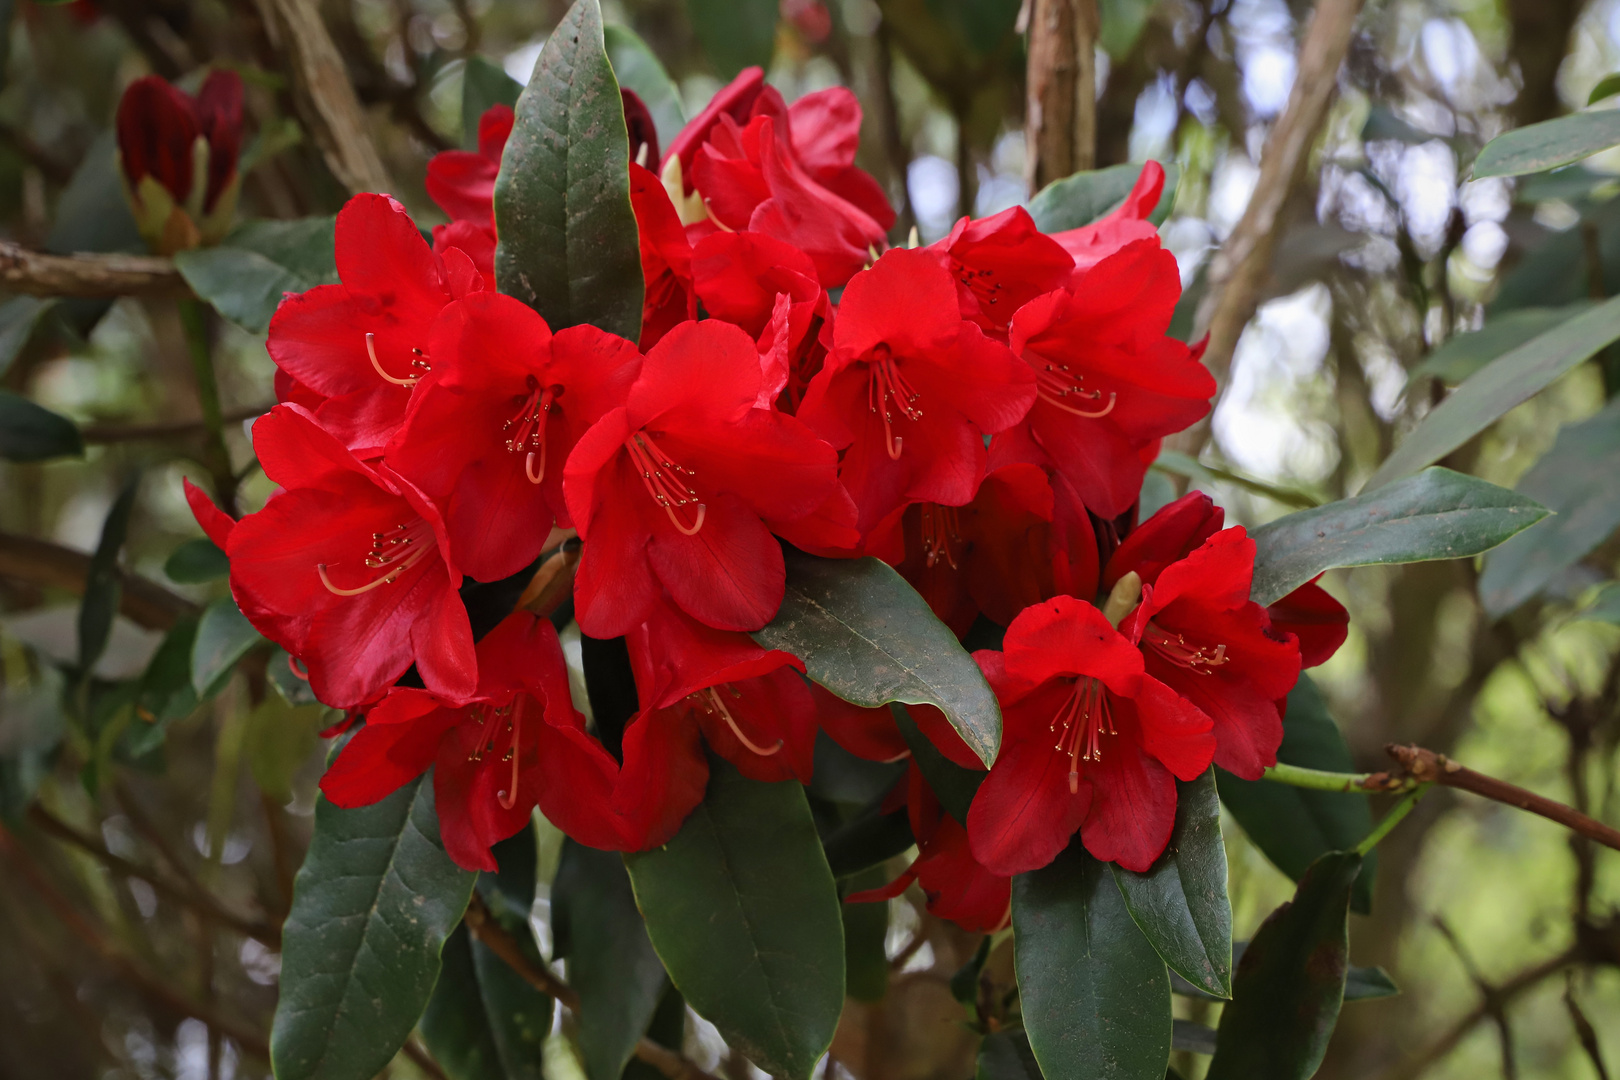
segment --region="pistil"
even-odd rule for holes
[[[751,740],[744,733],[729,709],[716,687],[709,687],[690,696],[710,715],[719,715],[737,738],[748,750],[759,756],[773,756],[781,750],[785,743],[779,738],[773,747],[762,747]],[[728,685],[724,687],[735,696],[740,697],[740,693]]]
[[[546,426],[556,397],[553,387],[534,387],[518,413],[504,423],[501,430],[503,434],[517,429],[505,438],[505,448],[512,453],[525,453],[525,475],[532,484],[538,485],[543,481],[546,467]]]
[[[413,369],[421,369],[409,376],[402,378],[391,375],[381,365],[375,347],[375,334],[368,331],[365,335],[367,352],[373,367],[384,380],[392,384],[408,388],[414,387],[422,376],[430,372],[431,367],[420,348],[412,348],[413,359],[411,363]]]
[[[962,541],[957,508],[925,503],[921,509],[920,527],[923,550],[927,567],[932,569],[942,558],[952,570],[960,569],[952,545],[960,545]]]

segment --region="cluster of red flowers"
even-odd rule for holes
[[[853,165],[861,111],[850,91],[831,88],[788,105],[755,68],[739,77],[660,154],[644,108],[627,92],[631,185],[647,290],[639,343],[584,325],[553,331],[535,311],[494,290],[492,190],[513,114],[498,106],[482,119],[479,151],[443,153],[429,165],[428,191],[453,220],[427,242],[399,204],[380,194],[354,197],[336,221],[337,283],[285,299],[268,331],[280,403],[252,429],[260,463],[281,489],[260,511],[235,522],[190,488],[200,522],[230,556],[233,593],[244,614],[303,665],[319,699],[364,718],[321,785],[337,805],[372,803],[431,766],[446,847],[463,866],[492,868],[489,846],[520,828],[536,805],[566,833],[594,847],[633,850],[665,843],[705,793],[708,748],[757,780],[809,780],[818,729],[861,756],[895,760],[907,752],[892,713],[851,707],[805,681],[800,658],[761,647],[748,635],[773,619],[785,593],[782,542],[825,557],[877,556],[896,566],[959,635],[982,616],[1006,627],[1005,650],[975,654],[1004,708],[1004,746],[963,823],[944,814],[914,765],[903,790],[921,857],[895,887],[920,879],[939,913],[982,930],[1006,918],[1009,875],[1048,863],[1076,831],[1096,856],[1144,870],[1168,843],[1177,788],[1215,763],[1250,778],[1276,759],[1282,701],[1304,664],[1320,662],[1343,639],[1344,611],[1312,585],[1269,612],[1248,599],[1255,546],[1201,495],[1189,495],[1138,526],[1136,499],[1160,439],[1204,416],[1215,386],[1193,350],[1166,335],[1180,280],[1147,215],[1159,200],[1164,172],[1151,163],[1121,208],[1090,227],[1044,236],[1022,208],[960,224],[936,245],[883,250],[895,216],[876,181]],[[641,709],[611,755],[573,707],[559,641],[550,622],[520,610],[475,644],[459,586],[509,577],[532,565],[556,528],[576,529],[583,544],[573,610],[584,635],[626,638]],[[984,769],[938,713],[916,709],[919,724],[954,762]]]

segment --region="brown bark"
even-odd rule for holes
[[[1557,73],[1565,56],[1574,24],[1585,5],[1583,0],[1507,0],[1506,11],[1512,26],[1511,56],[1518,66],[1522,85],[1512,107],[1516,126],[1522,126],[1554,117],[1565,111],[1556,87]]]
[[[1026,179],[1033,193],[1054,180],[1095,166],[1097,129],[1095,49],[1098,31],[1098,13],[1095,0],[1031,0],[1026,91]]]
[[[10,241],[0,241],[0,287],[7,291],[37,296],[94,297],[138,296],[188,298],[194,295],[170,259],[156,257],[116,254],[56,255],[32,251]]]
[[[38,584],[52,586],[77,593],[83,591],[91,560],[90,556],[46,541],[0,532],[0,575]],[[198,613],[196,605],[145,578],[127,572],[122,574],[120,611],[136,623],[150,629],[167,630],[181,617]]]

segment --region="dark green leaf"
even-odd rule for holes
[[[1233,999],[1222,1012],[1216,1053],[1205,1080],[1303,1080],[1313,1075],[1323,1058],[1342,1003],[1348,966],[1347,918],[1350,890],[1361,868],[1361,858],[1353,853],[1329,852],[1316,861],[1303,878],[1293,899],[1267,917],[1237,965]]]
[[[1048,867],[1013,878],[1012,903],[1016,966],[1025,1030],[1043,1072],[1050,1077],[1085,1077],[1097,1080],[1158,1080],[1167,1065],[1171,1040],[1170,990],[1165,964],[1134,923],[1106,868],[1075,842]]]
[[[1172,1039],[1173,1050],[1209,1055],[1215,1053],[1217,1042],[1217,1031],[1201,1024],[1177,1018],[1173,1020]]]
[[[550,1032],[555,1004],[480,943],[471,938],[465,926],[459,924],[443,946],[441,974],[419,1023],[428,1050],[452,1080],[543,1080],[543,1045]]]
[[[842,879],[879,865],[911,847],[914,841],[906,811],[902,808],[891,813],[883,813],[880,801],[872,804],[828,834],[823,841],[824,851],[834,877]]]
[[[779,7],[777,0],[686,0],[689,19],[703,49],[723,79],[730,80],[748,66],[769,67],[774,50]]]
[[[533,934],[528,922],[538,886],[539,850],[537,832],[532,821],[518,832],[492,846],[491,853],[497,864],[497,870],[480,872],[478,888],[494,915],[503,920],[509,918],[519,924],[517,935],[521,940],[532,944]]]
[[[1141,163],[1129,163],[1092,171],[1079,172],[1049,184],[1031,199],[1028,209],[1038,228],[1048,234],[1086,226],[1099,219],[1120,205],[1133,188],[1143,168]],[[1163,193],[1150,219],[1155,224],[1161,223],[1172,208],[1179,179],[1179,168],[1173,163],[1165,164],[1166,176]]]
[[[663,964],[648,937],[622,858],[617,853],[600,851],[567,840],[552,891],[553,917],[559,956],[566,946],[570,980],[580,997],[579,1046],[589,1080],[617,1080],[654,1015],[668,983]]]
[[[767,1072],[794,1080],[807,1077],[831,1041],[844,1001],[844,954],[839,901],[802,787],[795,782],[764,783],[747,779],[721,759],[711,757],[708,793],[674,838],[665,847],[626,856],[637,902],[657,952],[690,1006],[715,1025],[726,1040]]]
[[[56,299],[28,296],[16,296],[0,304],[0,376],[4,375],[31,338],[40,321],[56,304]]]
[[[1257,550],[1251,596],[1260,604],[1270,604],[1330,568],[1465,558],[1483,553],[1546,517],[1548,511],[1533,500],[1480,479],[1435,466],[1379,489],[1317,508],[1293,513],[1252,531]]]
[[[1500,356],[1534,339],[1590,309],[1595,302],[1584,300],[1558,307],[1535,307],[1517,308],[1489,318],[1479,330],[1456,334],[1445,342],[1411,371],[1407,385],[1424,378],[1434,378],[1449,385],[1459,384]]]
[[[846,995],[858,1001],[879,1002],[885,996],[888,985],[889,964],[885,949],[888,926],[889,905],[885,902],[845,903],[841,905],[844,936]],[[873,867],[843,883],[842,893],[846,895],[868,889],[880,888],[887,883],[887,875],[881,867]]]
[[[1220,829],[1220,806],[1213,769],[1194,782],[1179,782],[1175,828],[1168,848],[1149,871],[1142,875],[1113,866],[1114,876],[1134,921],[1170,967],[1212,995],[1229,998],[1231,974],[1231,911],[1227,893],[1227,864]]]
[[[496,269],[500,289],[537,309],[553,330],[587,322],[635,342],[639,337],[643,290],[636,222],[629,201],[628,139],[619,89],[606,53],[598,0],[577,0],[543,47],[531,78],[517,104],[515,125],[506,146],[493,196],[498,233]]]
[[[1508,131],[1489,142],[1480,152],[1472,168],[1472,179],[1518,175],[1544,171],[1585,158],[1620,143],[1620,111],[1606,109],[1579,113],[1544,121]]]
[[[1002,1030],[987,1035],[981,1044],[977,1060],[976,1080],[1043,1080],[1042,1074],[1026,1035],[1022,1030]]]
[[[1267,781],[1245,781],[1218,770],[1218,788],[1222,800],[1249,837],[1282,872],[1298,882],[1312,862],[1326,852],[1351,848],[1370,832],[1372,820],[1366,796],[1354,793],[1318,791]],[[1289,696],[1283,742],[1278,751],[1279,762],[1326,771],[1349,772],[1355,768],[1349,749],[1313,681],[1304,675]],[[1366,870],[1355,889],[1355,910],[1365,913],[1370,910],[1373,862],[1369,856]]]
[[[327,216],[286,221],[250,221],[240,226],[219,246],[180,252],[174,257],[177,269],[199,297],[213,306],[221,315],[253,333],[264,333],[285,292],[301,292],[336,279],[333,243],[335,220]]]
[[[288,704],[299,705],[312,704],[317,702],[307,678],[301,678],[293,669],[291,659],[285,650],[278,646],[272,650],[267,665],[267,671],[270,681]]]
[[[164,573],[172,581],[183,584],[200,584],[224,578],[229,575],[229,562],[226,554],[205,536],[183,542],[171,554],[164,564]]]
[[[1382,967],[1351,967],[1348,973],[1344,993],[1344,1001],[1373,1000],[1398,995],[1401,991]]]
[[[610,25],[604,28],[604,42],[619,85],[636,93],[648,109],[654,121],[661,148],[668,148],[686,122],[679,91],[650,47],[629,28],[619,25]],[[658,172],[658,162],[651,162],[646,166],[654,172]]]
[[[883,798],[905,775],[907,767],[905,761],[889,762],[871,761],[858,757],[846,750],[822,731],[817,733],[814,749],[814,773],[808,787],[813,796],[832,802],[862,806]]]
[[[462,125],[462,145],[467,150],[478,151],[479,120],[487,110],[497,104],[515,107],[524,86],[510,77],[504,69],[481,56],[474,55],[467,60],[463,70]]]
[[[0,390],[0,458],[16,462],[37,462],[62,457],[82,456],[84,447],[77,426],[71,421],[38,405],[26,398],[9,391]]]
[[[62,254],[81,252],[144,252],[145,248],[123,192],[117,161],[116,135],[110,128],[95,138],[56,204],[52,227],[44,245],[46,250]]]
[[[359,1080],[373,1076],[392,1059],[423,1012],[439,974],[441,948],[460,919],[470,897],[476,874],[457,867],[444,851],[434,810],[431,770],[374,806],[342,810],[318,798],[313,839],[296,881],[291,911],[284,927],[280,996],[271,1032],[271,1054],[276,1080]]]
[[[1483,607],[1491,617],[1501,617],[1543,591],[1620,528],[1620,398],[1588,420],[1561,428],[1553,447],[1522,477],[1516,489],[1522,495],[1536,500],[1553,512],[1551,516],[1487,554],[1477,588]]]
[[[128,480],[114,501],[103,524],[97,548],[88,569],[78,619],[79,668],[86,678],[106,648],[113,622],[121,604],[122,580],[117,564],[119,555],[125,541],[139,486],[138,474]]]
[[[1473,375],[1422,420],[1366,483],[1361,491],[1370,492],[1432,464],[1490,426],[1496,420],[1620,337],[1620,298],[1614,298],[1584,312],[1505,353]]]
[[[991,935],[986,935],[982,939],[974,954],[966,964],[951,976],[950,987],[952,996],[955,1000],[975,1011],[979,996],[980,978],[990,953],[992,941]]]
[[[191,673],[192,686],[200,699],[206,699],[219,692],[242,657],[264,639],[239,610],[233,600],[225,598],[213,602],[204,610],[198,628],[192,652]]]
[[[897,706],[892,709],[901,732],[912,752],[912,759],[946,811],[960,823],[965,825],[972,800],[987,773],[964,768],[946,758],[919,728],[906,709]]]
[[[911,586],[895,570],[876,559],[836,560],[819,558],[791,550],[786,553],[787,583],[783,603],[775,619],[752,637],[767,648],[788,651],[804,660],[810,678],[843,699],[868,708],[892,702],[936,705],[986,765],[994,761],[1000,742],[1000,709],[977,664]]]
[[[1322,505],[1322,500],[1299,489],[1273,484],[1245,474],[1237,470],[1206,464],[1187,454],[1171,449],[1165,449],[1160,451],[1152,466],[1153,470],[1183,477],[1201,484],[1224,481],[1269,498],[1284,505],[1299,508],[1310,508]]]
[[[165,739],[167,725],[190,714],[199,701],[191,683],[191,656],[199,620],[188,616],[178,621],[168,632],[143,673],[135,702],[136,721],[124,737],[124,748],[131,758],[140,758],[161,746]]]

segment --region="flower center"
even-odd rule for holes
[[[629,436],[624,443],[648,493],[665,512],[676,528],[685,535],[694,536],[704,525],[707,505],[697,500],[697,492],[687,485],[695,476],[695,471],[683,467],[670,460],[659,451],[650,434],[643,430],[638,430]],[[693,519],[689,525],[686,518],[690,515]]]
[[[1081,401],[1095,402],[1101,400],[1102,392],[1083,388],[1083,377],[1072,373],[1068,365],[1048,363],[1036,369],[1038,395],[1049,404],[1073,415],[1084,418],[1101,418],[1113,411],[1117,401],[1117,393],[1109,392],[1107,403],[1099,409],[1088,410],[1066,402],[1072,398]]]
[[[924,503],[920,513],[920,528],[923,551],[927,567],[932,568],[943,559],[952,570],[960,569],[953,547],[962,543],[957,508]]]
[[[869,362],[869,409],[875,413],[881,411],[884,425],[886,450],[892,460],[898,460],[902,452],[904,438],[893,434],[893,415],[891,404],[908,420],[916,421],[922,419],[923,413],[915,404],[920,395],[907,381],[900,368],[900,364],[887,345],[879,344],[873,350]]]
[[[1054,715],[1048,730],[1059,737],[1053,749],[1068,756],[1070,763],[1068,782],[1071,794],[1078,794],[1080,761],[1101,761],[1101,735],[1116,735],[1108,702],[1107,691],[1096,678],[1082,677],[1077,680],[1069,697]]]
[[[510,810],[516,802],[519,778],[519,759],[523,709],[528,696],[520,691],[508,705],[497,707],[487,703],[475,703],[468,706],[468,719],[483,727],[492,715],[497,720],[497,729],[492,729],[486,737],[482,731],[467,761],[477,763],[493,752],[501,734],[509,734],[508,746],[499,759],[502,763],[511,762],[511,771],[508,785],[497,793],[497,799],[503,809]],[[504,719],[504,727],[499,726]]]
[[[1003,288],[1003,283],[997,280],[993,270],[986,268],[973,269],[953,259],[958,278],[964,286],[974,293],[981,303],[988,306],[995,306],[998,301],[997,293]]]
[[[552,387],[541,388],[535,386],[515,415],[504,423],[501,430],[505,437],[505,448],[512,453],[525,453],[525,475],[532,484],[539,485],[544,478],[546,466],[546,430],[550,412],[557,395]]]
[[[710,716],[720,716],[740,742],[750,751],[759,756],[772,756],[779,752],[785,743],[782,739],[778,739],[773,747],[763,747],[755,743],[744,733],[729,709],[720,691],[721,687],[710,687],[688,696]],[[741,698],[741,693],[729,684],[724,684],[722,688],[735,698]]]
[[[387,531],[373,533],[371,549],[364,558],[364,565],[372,571],[381,571],[363,584],[351,587],[342,587],[334,583],[328,572],[327,564],[317,564],[317,571],[324,586],[332,593],[339,596],[354,596],[393,582],[435,548],[436,541],[431,528],[424,519],[419,517],[408,523],[399,525]]]
[[[1200,674],[1212,674],[1212,669],[1228,662],[1225,644],[1218,644],[1211,648],[1189,644],[1181,633],[1171,634],[1149,621],[1140,639],[1162,658],[1175,665]]]
[[[382,367],[375,349],[375,333],[367,332],[365,336],[367,352],[373,367],[384,380],[392,384],[409,388],[414,387],[421,377],[432,370],[421,348],[412,348],[413,358],[411,362],[412,374],[402,378],[391,375]]]

